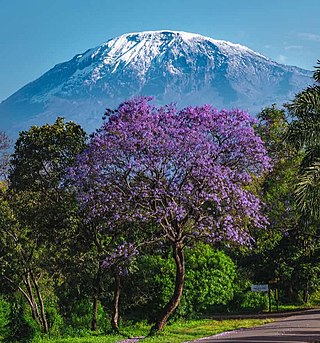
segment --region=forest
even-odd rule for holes
[[[55,123],[31,127],[26,131],[22,131],[14,145],[3,131],[0,135],[0,342],[55,342],[49,339],[87,335],[124,335],[127,323],[147,323],[149,336],[156,335],[174,321],[209,318],[215,314],[269,311],[280,304],[302,306],[320,302],[319,196],[320,188],[320,59],[314,71],[314,83],[296,95],[294,99],[280,108],[273,104],[262,110],[255,119],[241,109],[217,110],[211,105],[193,106],[178,110],[174,105],[154,106],[151,98],[139,97],[125,101],[116,109],[106,109],[101,127],[89,135],[77,124],[58,117]],[[271,297],[265,292],[251,292],[252,284],[269,284]]]

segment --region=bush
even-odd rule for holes
[[[256,292],[248,291],[243,294],[241,303],[240,308],[244,310],[251,310],[262,311],[268,309],[268,296],[266,292]]]
[[[23,343],[27,343],[32,341],[36,336],[40,334],[39,328],[36,322],[30,317],[25,308],[25,306],[21,298],[17,298],[10,305],[10,311],[6,328],[7,328],[7,334],[5,338],[4,337],[4,342],[17,343],[15,342]]]
[[[65,326],[63,330],[63,335],[72,336],[82,336],[87,334],[91,327],[92,313],[92,302],[86,299],[74,303],[72,307],[68,313],[68,316],[65,321]],[[98,312],[98,327],[100,330],[105,332],[110,329],[110,325],[103,307],[99,303]]]
[[[213,306],[220,305],[224,305],[233,298],[234,292],[234,280],[236,275],[234,262],[224,252],[215,250],[207,244],[198,244],[197,246],[186,251],[186,269],[185,288],[183,298],[185,305],[185,314],[187,315],[203,313]]]
[[[6,336],[7,336],[8,332],[8,327],[10,312],[10,303],[2,296],[0,296],[0,341],[1,343]]]
[[[229,300],[233,298],[233,281],[236,275],[235,266],[231,259],[224,252],[215,250],[207,244],[200,243],[192,248],[187,248],[185,252],[186,268],[185,285],[180,305],[176,311],[175,316],[184,317],[194,317],[210,309],[212,305],[226,304]],[[148,314],[148,319],[152,321],[169,300],[174,289],[175,264],[172,257],[165,258],[159,255],[153,256],[141,256],[138,261],[139,271],[133,275],[130,280],[132,284],[136,286],[135,290],[131,289],[132,296],[130,302],[136,304],[135,310],[140,309],[140,314],[145,317]]]
[[[52,336],[56,337],[60,336],[60,331],[62,330],[63,326],[63,319],[61,315],[59,313],[56,306],[48,306],[46,310],[47,319],[49,327],[50,336]]]
[[[230,301],[229,305],[233,310],[244,311],[262,311],[268,309],[268,294],[265,292],[251,292],[251,286],[252,282],[249,280],[238,280],[235,287],[235,293],[234,298]]]

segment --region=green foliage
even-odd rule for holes
[[[51,125],[47,124],[40,127],[34,125],[27,131],[22,131],[15,145],[15,150],[11,161],[12,167],[9,176],[11,192],[15,198],[15,209],[20,222],[25,226],[31,227],[37,238],[42,240],[42,244],[52,241],[59,245],[67,242],[70,237],[62,234],[77,226],[77,206],[73,194],[64,187],[67,170],[72,164],[77,156],[85,147],[86,134],[79,125],[72,122],[65,123],[63,118],[58,118],[55,123]]]
[[[267,235],[270,235],[270,229],[277,235],[278,239],[282,237],[276,232],[280,230],[284,232],[293,227],[297,221],[297,217],[296,213],[295,204],[293,197],[296,181],[296,176],[302,156],[294,150],[291,145],[284,141],[284,137],[289,125],[285,112],[277,108],[273,105],[272,107],[264,109],[258,116],[259,123],[257,127],[257,131],[264,141],[267,147],[268,153],[272,158],[273,165],[273,169],[260,180],[261,184],[261,191],[266,207],[265,209],[268,215],[270,223],[269,229]]]
[[[7,335],[4,340],[4,342],[9,343],[28,343],[32,341],[39,333],[39,329],[36,323],[31,319],[26,310],[25,305],[20,298],[18,298],[13,300],[10,305],[10,312],[8,320],[7,329]]]
[[[8,327],[10,311],[10,303],[6,300],[4,296],[0,296],[0,343],[8,334]]]
[[[53,337],[56,337],[60,336],[61,332],[62,331],[64,326],[64,322],[62,317],[59,313],[58,309],[56,307],[52,306],[47,306],[46,309],[46,313],[49,326],[50,335]]]
[[[12,159],[12,170],[10,174],[10,179],[12,188],[22,190],[44,190],[53,188],[58,189],[64,176],[67,172],[67,167],[71,166],[74,160],[76,155],[84,149],[85,145],[86,134],[81,127],[73,122],[65,123],[64,119],[59,117],[53,125],[47,124],[39,127],[34,125],[27,131],[21,131],[15,146],[15,150]]]
[[[186,264],[187,268],[185,280],[185,288],[183,297],[185,305],[185,312],[188,316],[193,313],[202,313],[208,310],[211,306],[225,304],[233,298],[233,283],[236,275],[234,262],[226,254],[221,251],[217,251],[213,249],[208,245],[204,244],[199,244],[192,249],[186,251]]]
[[[296,190],[296,198],[298,206],[303,215],[305,214],[315,219],[320,219],[319,201],[320,189],[319,165],[320,161],[320,89],[319,72],[320,60],[318,60],[318,65],[315,69],[314,76],[315,84],[309,87],[297,94],[292,102],[287,105],[289,111],[293,118],[288,130],[286,137],[289,142],[298,149],[305,151],[305,156],[301,163],[301,168],[299,174],[300,178]]]
[[[0,227],[1,231],[0,246],[2,253],[0,257],[0,269],[3,287],[12,292],[20,291],[29,306],[33,317],[42,328],[43,332],[47,332],[51,328],[56,334],[61,323],[61,319],[50,299],[55,298],[54,291],[54,283],[59,284],[63,278],[60,267],[64,258],[67,254],[67,245],[73,237],[79,221],[77,214],[77,204],[71,191],[64,186],[67,167],[71,165],[77,155],[85,146],[85,134],[81,127],[71,122],[66,124],[61,117],[52,125],[48,124],[40,127],[34,126],[27,131],[22,131],[15,145],[15,150],[12,157],[9,178],[8,190],[4,189],[1,193],[0,206],[2,210],[0,216]],[[47,314],[45,303],[51,308]]]
[[[205,312],[215,305],[226,304],[233,296],[233,281],[236,275],[235,266],[231,259],[224,252],[215,250],[207,244],[200,243],[192,248],[188,248],[185,252],[186,264],[185,287],[180,306],[176,311],[176,316],[191,317]],[[143,308],[145,315],[147,311],[152,318],[167,302],[170,298],[174,284],[174,280],[175,266],[172,258],[164,258],[159,255],[140,257],[138,261],[139,271],[135,274],[130,282],[138,288],[137,292],[144,295],[138,300],[138,294],[132,293],[137,305]]]
[[[273,320],[267,319],[245,319],[223,320],[217,320],[203,319],[201,320],[179,320],[167,326],[163,332],[153,337],[146,337],[140,342],[153,343],[180,343],[197,339],[203,337],[209,336],[223,332],[228,331],[256,326],[271,322]],[[91,334],[84,337],[77,337],[52,339],[34,340],[34,343],[114,343],[123,341],[128,337],[133,337],[146,336],[150,330],[150,326],[143,322],[140,322],[133,325],[131,323],[125,327],[126,336],[114,335],[95,335]]]
[[[17,141],[10,177],[11,183],[0,181],[0,341],[15,342],[115,342],[121,340],[120,336],[98,336],[110,330],[109,318],[113,292],[112,278],[108,270],[99,271],[99,264],[112,249],[114,237],[106,236],[107,228],[103,223],[83,223],[78,211],[78,205],[70,187],[65,182],[65,171],[85,145],[85,134],[79,126],[58,118],[55,124],[36,127],[22,133]],[[319,92],[315,86],[310,94],[295,99],[290,109],[298,118],[289,124],[285,111],[274,106],[264,109],[258,117],[259,121],[256,129],[264,141],[274,164],[273,171],[254,181],[255,193],[261,195],[270,224],[267,231],[252,231],[256,244],[251,251],[229,249],[233,254],[232,260],[228,255],[205,244],[198,244],[185,250],[186,270],[184,294],[174,317],[194,317],[219,310],[228,311],[259,311],[267,309],[268,299],[265,293],[250,292],[251,283],[266,283],[276,276],[280,277],[281,301],[307,301],[309,293],[313,299],[319,298],[320,256],[319,243],[313,238],[318,237],[319,221],[315,220],[319,207],[313,208],[312,217],[308,215],[312,197],[318,206],[320,157],[319,113],[314,106],[314,91]],[[144,252],[129,269],[129,276],[121,276],[122,290],[120,304],[123,319],[147,319],[152,321],[172,296],[175,276],[175,264],[171,253],[146,247]],[[40,303],[32,277],[38,282],[44,303],[49,335],[40,335],[39,317],[34,321],[27,299],[26,281],[30,283],[35,303],[39,308]],[[145,340],[152,342],[176,342],[191,339],[190,335],[183,333],[184,323],[169,327],[165,335]],[[89,330],[92,318],[92,298],[95,291],[99,292],[98,329],[95,337]],[[150,327],[140,323],[140,327],[131,327],[125,330],[129,334],[138,335],[147,333]],[[196,329],[207,324],[198,322],[190,330],[197,331],[198,337],[207,335],[207,329]],[[134,226],[130,232],[132,241],[138,241],[141,237]],[[291,134],[291,142],[282,140],[287,131]],[[166,336],[171,329],[181,338]],[[319,82],[320,65],[316,69],[315,80]],[[149,229],[148,224],[144,231],[146,237]],[[9,303],[7,294],[14,300]],[[304,107],[303,102],[308,102],[308,107]],[[2,148],[0,135],[0,155]],[[50,341],[49,336],[57,339]]]
[[[256,241],[254,248],[246,257],[239,260],[239,264],[246,270],[246,278],[259,283],[266,283],[275,277],[280,277],[283,284],[290,288],[290,284],[294,283],[293,272],[299,265],[293,258],[301,248],[297,246],[298,240],[295,233],[299,225],[299,215],[297,212],[294,195],[297,179],[296,177],[302,157],[301,153],[297,152],[284,138],[288,129],[289,123],[285,111],[274,106],[264,109],[258,116],[259,123],[256,128],[257,131],[265,142],[269,153],[272,158],[273,163],[273,167],[272,171],[266,174],[259,182],[261,196],[265,205],[265,211],[268,216],[269,224],[268,229],[264,231],[254,231],[253,234]]]
[[[9,165],[9,156],[8,149],[10,145],[10,141],[8,137],[5,132],[0,131],[0,180],[6,177]]]
[[[60,309],[58,305],[58,298],[55,291],[54,284],[47,276],[47,280],[43,280],[42,285],[42,292],[44,297],[44,301],[46,306],[46,316],[48,323],[49,330],[50,336],[55,337],[59,337],[65,327],[65,323],[61,314]]]
[[[314,286],[319,277],[319,273],[315,267],[318,262],[318,243],[307,234],[314,233],[310,220],[302,218],[296,202],[295,193],[300,183],[298,177],[302,162],[305,158],[304,151],[299,151],[285,138],[291,126],[284,111],[273,106],[264,110],[258,115],[259,123],[256,129],[266,143],[267,149],[274,163],[273,170],[260,180],[260,190],[265,206],[265,210],[269,218],[269,226],[267,231],[254,232],[254,236],[257,243],[254,250],[238,262],[246,269],[247,277],[260,283],[266,283],[275,277],[280,278],[283,291],[281,301],[297,301],[301,292],[306,294],[315,290]]]
[[[66,316],[64,323],[63,334],[69,336],[75,337],[76,336],[80,336],[86,333],[90,327],[91,322],[92,318],[92,303],[88,300],[84,299],[77,302],[73,303],[73,306],[68,313],[65,314]],[[102,332],[106,332],[110,329],[110,325],[108,320],[107,322],[107,314],[101,304],[99,304],[98,311],[98,316],[97,320],[98,322],[98,326]]]
[[[241,304],[240,306],[241,310],[249,310],[262,311],[267,309],[268,307],[268,297],[266,293],[262,292],[252,292],[250,291],[243,294],[242,295],[242,299]]]
[[[250,311],[259,312],[268,309],[268,297],[267,293],[263,292],[252,292],[251,287],[252,281],[248,280],[244,280],[240,278],[236,281],[235,286],[234,298],[232,300],[229,304],[229,310],[246,311]]]

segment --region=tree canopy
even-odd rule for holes
[[[10,145],[10,140],[6,133],[2,131],[0,131],[0,180],[4,178],[7,174],[9,166],[9,156],[8,149]]]
[[[101,217],[111,232],[123,228],[124,223],[153,223],[148,238],[159,239],[173,247],[173,254],[176,264],[176,282],[174,294],[155,325],[156,330],[162,329],[168,317],[177,306],[181,297],[184,277],[184,264],[183,247],[193,240],[202,240],[213,243],[222,242],[232,242],[243,244],[250,242],[249,227],[265,227],[266,220],[260,213],[260,200],[245,187],[252,179],[252,175],[259,175],[271,166],[261,139],[256,135],[252,126],[256,122],[247,113],[239,110],[217,111],[210,106],[190,107],[178,111],[174,106],[155,107],[150,104],[148,98],[137,98],[121,104],[116,111],[109,111],[105,123],[92,137],[87,148],[79,157],[76,167],[71,170],[70,177],[76,180],[79,198],[87,211],[89,220]]]
[[[315,67],[315,71],[313,76],[315,83],[296,95],[293,101],[287,106],[293,118],[287,134],[287,139],[298,149],[304,149],[305,155],[301,163],[300,178],[296,188],[296,198],[299,207],[304,214],[309,215],[314,218],[320,219],[320,209],[318,201],[320,193],[320,60],[318,60],[318,66]]]

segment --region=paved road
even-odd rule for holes
[[[231,332],[224,333],[210,337],[200,339],[192,342],[207,343],[277,343],[281,342],[286,343],[303,343],[307,342],[320,343],[320,310],[310,310],[301,314],[279,319],[272,323],[266,324],[255,328],[239,330]]]

